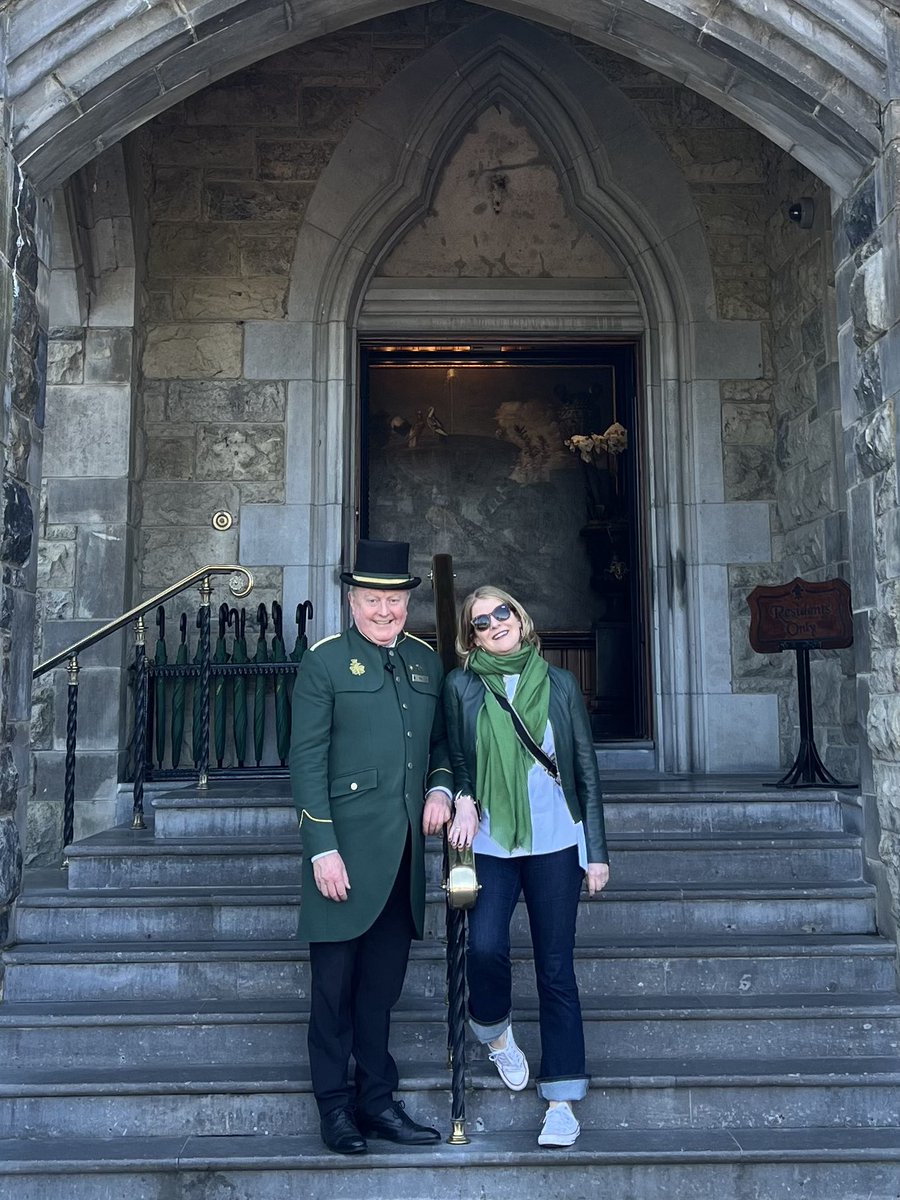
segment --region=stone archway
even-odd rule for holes
[[[350,524],[344,484],[352,465],[355,326],[374,267],[427,208],[437,173],[456,140],[487,103],[503,101],[524,116],[556,169],[573,213],[624,260],[642,307],[646,340],[647,404],[652,448],[652,557],[660,764],[671,770],[715,767],[722,720],[756,724],[774,749],[777,717],[766,697],[731,696],[731,680],[709,642],[722,628],[723,595],[703,561],[711,530],[732,527],[733,555],[746,555],[745,539],[758,559],[770,556],[768,515],[763,504],[730,511],[722,491],[700,493],[693,458],[697,432],[718,405],[718,377],[757,374],[760,367],[760,338],[757,323],[718,321],[708,255],[700,221],[683,180],[648,126],[619,91],[559,41],[518,22],[494,15],[452,36],[395,79],[353,125],[323,174],[306,212],[293,268],[288,322],[279,328],[261,323],[247,327],[247,353],[258,358],[277,336],[280,361],[294,360],[291,409],[320,434],[312,444],[289,436],[287,478],[295,482],[283,515],[286,528],[309,523],[315,598],[329,628],[341,619],[334,580]],[[254,524],[243,517],[241,554],[249,562],[254,555]],[[629,190],[614,182],[628,177]]]
[[[588,7],[577,0],[481,0],[483,5],[575,34],[651,66],[704,93],[798,158],[840,193],[846,192],[880,147],[879,118],[886,78],[885,17],[866,5],[824,0],[814,6],[794,0],[761,6],[749,0],[711,6],[684,0],[598,0]],[[380,15],[416,7],[404,1],[350,0],[340,6],[296,0],[218,0],[216,4],[131,5],[125,17],[117,0],[76,0],[62,7],[13,3],[9,17],[9,93],[15,103],[14,142],[17,156],[39,189],[60,181],[149,118],[218,79],[280,49]]]

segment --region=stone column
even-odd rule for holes
[[[0,503],[0,774],[0,945],[8,939],[11,906],[20,887],[22,866],[21,838],[30,783],[29,757],[32,645],[35,600],[35,513],[40,480],[45,371],[47,350],[46,323],[47,245],[41,235],[48,230],[47,212],[19,171],[10,154],[10,120],[4,87],[0,87],[0,366],[3,378],[3,404],[0,413],[0,454],[2,458],[2,499]]]
[[[44,501],[38,549],[38,613],[36,641],[40,658],[49,658],[119,616],[133,601],[131,572],[134,557],[133,446],[136,269],[128,168],[122,147],[113,147],[86,166],[70,181],[68,195],[57,193],[49,311],[50,319],[46,437],[43,465]],[[115,634],[87,650],[80,658],[77,778],[74,833],[77,840],[114,825],[124,736],[125,663],[131,642],[126,632]],[[59,861],[62,849],[67,677],[62,669],[39,679],[34,696],[34,787],[29,805],[25,865],[49,865]]]
[[[879,923],[882,930],[896,932],[900,917],[900,498],[897,473],[898,443],[896,412],[900,388],[900,98],[885,105],[885,148],[873,170],[835,211],[834,232],[841,377],[842,418],[847,479],[857,673],[857,703],[860,726],[868,732],[861,763],[868,867],[879,886]],[[893,94],[900,97],[900,18],[888,18]]]

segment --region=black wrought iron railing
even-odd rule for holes
[[[451,1115],[452,1129],[448,1143],[462,1146],[470,1141],[466,1133],[466,1056],[465,1033],[466,983],[465,964],[467,917],[465,909],[454,907],[450,902],[450,892],[448,887],[446,915],[448,1009],[448,1055],[451,1074]],[[452,558],[448,555],[434,555],[432,562],[432,579],[434,594],[437,651],[447,671],[456,667],[455,632],[456,626]],[[449,858],[446,827],[443,836],[443,853],[445,864]]]
[[[145,614],[195,585],[199,585],[200,604],[197,616],[198,640],[197,685],[195,691],[199,730],[209,729],[211,663],[210,658],[210,605],[213,576],[228,575],[231,595],[238,600],[247,597],[253,588],[253,576],[245,567],[234,565],[210,565],[201,568],[40,664],[32,671],[35,680],[64,663],[68,671],[63,825],[65,846],[72,842],[76,791],[78,707],[80,656],[93,646],[130,624],[134,626],[134,653],[132,671],[135,717],[131,745],[134,791],[132,822],[134,828],[145,828],[143,803],[147,758],[148,673]],[[209,767],[209,738],[198,735],[196,767],[199,787],[207,786]]]
[[[179,613],[178,638],[173,650],[166,633],[169,626],[165,605],[158,605],[156,613],[157,638],[154,653],[147,666],[149,679],[146,739],[146,776],[153,779],[186,777],[192,774],[191,766],[182,766],[188,742],[188,761],[197,771],[204,747],[212,739],[213,755],[208,770],[225,773],[281,771],[286,768],[291,738],[291,700],[295,674],[308,645],[307,626],[314,608],[308,599],[295,608],[296,632],[289,652],[284,632],[282,606],[275,601],[257,606],[248,643],[248,613],[223,603],[219,606],[216,642],[205,650],[202,636],[198,637],[195,653],[190,657],[188,612]],[[202,675],[208,658],[210,706],[206,721],[200,709],[203,693]],[[199,629],[201,617],[199,612],[195,622]]]

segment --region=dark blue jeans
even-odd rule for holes
[[[481,891],[468,919],[467,976],[471,1025],[476,1036],[482,1043],[497,1038],[510,1023],[512,1003],[509,926],[520,894],[524,895],[532,937],[539,1002],[539,1017],[542,1052],[538,1091],[546,1100],[578,1100],[584,1097],[587,1087],[583,1025],[573,961],[577,910],[584,874],[579,864],[576,846],[558,852],[505,859],[476,854],[476,868]]]

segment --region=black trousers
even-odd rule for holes
[[[310,943],[311,1001],[308,1044],[313,1091],[322,1117],[342,1107],[355,1107],[358,1113],[378,1115],[391,1103],[399,1081],[397,1067],[388,1049],[391,1010],[401,996],[414,928],[410,905],[410,869],[411,841],[409,836],[398,873],[384,908],[371,927],[358,938],[337,942]],[[349,1084],[348,1072],[351,1053],[355,1063],[354,1085]]]

